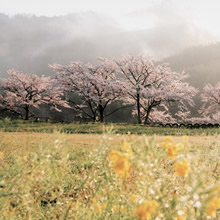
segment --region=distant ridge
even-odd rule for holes
[[[163,62],[167,62],[170,63],[171,68],[176,71],[181,71],[183,70],[189,74],[190,76],[188,80],[189,82],[198,88],[201,89],[208,83],[215,84],[220,81],[220,42],[208,45],[197,46],[183,50],[183,51],[175,55],[168,57],[163,60]]]

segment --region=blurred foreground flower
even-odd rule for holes
[[[152,215],[155,215],[158,207],[158,202],[154,200],[150,201],[147,200],[145,201],[139,205],[137,207],[134,212],[134,215],[138,217],[138,219],[142,220],[151,219]]]
[[[28,160],[27,155],[25,155],[24,157],[23,155],[23,159],[26,163]]]
[[[173,138],[170,136],[168,136],[164,139],[166,140],[162,142],[162,146],[166,148],[169,144],[173,143]]]
[[[162,142],[162,147],[166,148],[166,152],[168,157],[172,159],[177,157],[178,152],[184,149],[184,144],[182,143],[175,144],[173,141],[173,138],[169,136],[164,139],[166,140]]]
[[[136,202],[137,200],[137,196],[136,195],[132,195],[130,198],[131,203],[132,202]]]
[[[0,159],[1,161],[4,157],[4,153],[2,152],[0,152]]]
[[[183,140],[186,141],[188,141],[189,137],[187,136],[183,136]]]
[[[177,216],[177,220],[186,220],[186,216],[185,211],[184,212],[181,208],[181,210],[178,210],[177,214],[176,218]]]
[[[220,209],[220,196],[216,197],[218,196],[216,196],[211,199],[210,200],[207,207],[207,215],[211,217],[216,217],[216,213],[217,209]]]
[[[129,157],[118,151],[113,151],[108,154],[110,160],[113,164],[113,168],[116,173],[117,173],[120,178],[125,178],[129,177],[129,173],[128,173],[130,166],[130,164],[128,160],[129,160]]]
[[[130,145],[127,141],[124,141],[122,145],[122,150],[126,152],[128,157],[131,157],[132,155],[132,149]]]
[[[176,158],[178,152],[184,149],[184,145],[181,143],[176,144],[170,143],[168,145],[167,143],[166,150],[167,156],[172,159],[175,158]]]
[[[184,177],[188,175],[189,171],[189,167],[190,168],[187,160],[181,160],[183,161],[179,161],[174,164],[174,168],[176,171],[177,175]]]
[[[102,210],[100,208],[98,204],[95,204],[93,207],[95,213],[99,214],[100,216],[102,214]]]

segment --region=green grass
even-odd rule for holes
[[[0,121],[0,131],[5,132],[40,132],[53,133],[54,130],[57,130],[63,133],[76,134],[101,134],[107,129],[113,129],[115,134],[126,134],[128,133],[142,135],[142,134],[149,135],[179,135],[177,136],[186,135],[192,136],[195,135],[215,135],[220,134],[220,128],[204,128],[206,129],[201,128],[197,129],[179,128],[171,128],[155,127],[145,126],[147,125],[128,124],[94,123],[56,123],[36,122],[13,120],[6,119]]]

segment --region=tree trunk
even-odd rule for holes
[[[29,120],[29,106],[26,105],[25,108],[25,120]]]
[[[99,106],[99,113],[100,117],[99,120],[100,122],[104,122],[104,110],[102,105],[100,103]]]
[[[138,120],[138,124],[139,124],[143,123],[141,122],[141,118],[140,105],[140,96],[138,92],[137,95],[137,114]]]
[[[150,114],[152,108],[150,106],[147,111],[147,115],[146,113],[144,124],[147,124]]]

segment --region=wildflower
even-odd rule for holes
[[[100,216],[102,214],[102,210],[100,208],[96,203],[93,207],[95,213],[99,214]]]
[[[134,212],[134,215],[138,217],[141,220],[151,219],[152,215],[155,215],[158,207],[158,205],[157,201],[154,200],[150,201],[147,200],[145,201],[139,205],[137,207]]]
[[[109,158],[112,163],[114,163],[121,157],[122,153],[118,151],[113,151],[115,150],[111,151],[108,155]]]
[[[188,141],[189,137],[187,136],[183,136],[183,140],[186,141]]]
[[[173,138],[170,136],[168,136],[166,137],[164,142],[162,142],[162,147],[166,148],[169,144],[173,143]]]
[[[23,159],[26,163],[28,160],[27,155],[26,154],[23,158]]]
[[[216,197],[214,197],[208,202],[207,211],[207,215],[211,217],[215,217],[216,215],[217,208],[218,209],[220,209],[220,197],[214,196]]]
[[[220,194],[220,186],[218,186],[216,187],[212,190],[212,193]],[[219,196],[220,196],[220,195],[219,194]]]
[[[130,165],[126,157],[121,157],[114,165],[114,169],[116,173],[117,173],[120,178],[124,178],[129,177],[129,173],[128,173],[130,166]]]
[[[113,207],[112,205],[112,209],[115,213],[117,210],[117,206],[115,204]]]
[[[109,158],[113,164],[113,168],[116,173],[117,173],[120,178],[124,178],[129,177],[129,173],[128,173],[130,166],[128,159],[128,157],[120,152],[116,151],[111,151],[113,152],[110,152],[108,156],[109,156]]]
[[[184,149],[184,144],[183,143],[180,143],[176,144],[176,147],[178,151],[180,151]]]
[[[105,203],[104,203],[100,206],[104,209],[108,208],[107,207],[107,204]]]
[[[173,142],[173,138],[171,136],[167,136],[165,139],[166,142]]]
[[[131,151],[131,147],[129,143],[126,141],[124,141],[122,145],[122,150],[127,152],[130,151]]]
[[[136,195],[133,195],[130,197],[130,201],[133,202],[137,201],[137,196]]]
[[[132,149],[129,143],[125,141],[124,141],[122,145],[122,150],[126,152],[129,158],[130,157],[132,156]]]
[[[0,152],[0,159],[1,161],[4,157],[4,153],[2,152]]]
[[[91,202],[94,204],[96,204],[97,203],[95,198],[92,198]]]
[[[120,211],[122,213],[124,213],[126,209],[125,208],[124,206],[121,206]]]
[[[176,218],[177,216],[177,220],[186,220],[186,214],[184,210],[178,210],[177,214]]]
[[[103,189],[103,193],[106,197],[107,194],[107,190],[105,189]]]
[[[176,145],[170,144],[169,144],[166,149],[167,156],[170,158],[176,158],[177,154],[177,150]]]
[[[166,150],[167,156],[170,158],[176,158],[178,151],[181,151],[184,147],[185,146],[181,143],[175,144],[177,145],[170,143],[168,145],[167,143]]]
[[[188,172],[189,174],[189,165],[187,160],[181,160],[183,161],[177,162],[174,164],[174,168],[176,171],[177,175],[184,177],[187,176]]]
[[[14,211],[10,211],[9,216],[12,217],[14,216]]]
[[[200,201],[196,201],[196,204],[195,202],[194,207],[199,208],[201,205]]]

